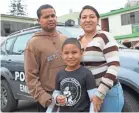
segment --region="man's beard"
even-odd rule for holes
[[[56,30],[56,26],[52,28],[42,28],[44,31],[49,32],[54,32]]]

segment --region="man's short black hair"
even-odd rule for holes
[[[48,4],[43,4],[45,5],[40,6],[37,11],[37,15],[39,19],[41,15],[41,11],[44,9],[46,9],[51,8],[55,10],[52,6]]]
[[[64,47],[64,46],[68,44],[72,44],[76,45],[81,51],[81,45],[79,41],[75,38],[69,38],[65,40],[62,46],[62,51]]]
[[[79,15],[79,18],[81,18],[81,16],[82,12],[86,9],[89,9],[93,11],[93,13],[94,11],[96,15],[99,20],[100,16],[97,10],[93,7],[89,5],[85,5],[82,9]]]

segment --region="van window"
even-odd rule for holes
[[[17,37],[13,37],[6,40],[6,45],[5,49],[7,54],[10,54],[10,51],[13,44],[16,38]]]
[[[1,55],[5,55],[5,43],[6,42],[2,43],[0,48],[1,52]]]
[[[29,39],[31,39],[34,34],[35,33],[30,33],[32,34],[27,34],[19,36],[17,38],[14,44],[12,54],[16,55],[20,55],[24,53],[24,50]]]

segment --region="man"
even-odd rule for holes
[[[24,66],[26,78],[26,83],[30,92],[31,95],[37,100],[38,104],[38,111],[42,112],[46,110],[48,105],[50,105],[52,97],[51,96],[53,89],[54,91],[55,85],[55,80],[56,74],[60,69],[64,67],[64,63],[60,54],[62,42],[66,39],[66,37],[56,31],[56,13],[54,8],[50,5],[46,4],[46,5],[39,6],[41,7],[37,10],[38,21],[42,29],[42,32],[37,32],[33,37],[28,43],[25,50],[25,56],[24,60],[25,62]]]

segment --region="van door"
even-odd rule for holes
[[[24,50],[29,39],[31,39],[34,34],[35,33],[28,33],[30,34],[26,34],[18,36],[14,43],[11,51],[12,51],[10,56],[9,59],[11,62],[10,68],[11,67],[12,67],[11,70],[12,73],[14,77],[14,81],[13,84],[15,89],[15,93],[16,93],[18,97],[21,97],[18,99],[28,99],[28,97],[30,98],[29,92],[25,82],[24,66]]]

